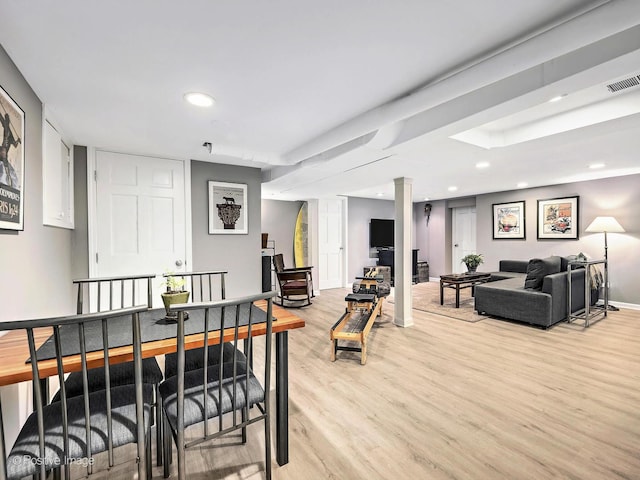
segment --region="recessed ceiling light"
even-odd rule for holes
[[[484,161],[476,163],[476,168],[481,169],[482,169],[486,168],[490,166],[490,163],[486,161]]]
[[[562,100],[565,96],[566,98],[567,94],[563,94],[554,97],[549,100],[549,102],[556,102]]]
[[[528,186],[528,183],[526,182],[518,182],[516,186],[518,187],[516,188],[524,188]]]
[[[379,197],[385,196],[384,195],[384,193],[380,192],[379,191],[376,195]]]
[[[454,192],[452,191],[457,191],[458,187],[456,186],[450,186],[449,188],[448,186],[448,191]]]
[[[207,94],[198,92],[189,92],[184,95],[185,100],[193,105],[201,107],[211,107],[214,103],[214,98]]]
[[[424,200],[424,201],[428,201],[431,199],[429,197],[425,197]]]
[[[597,169],[605,167],[605,164],[603,163],[592,163],[594,164],[590,164],[589,167],[591,169]]]

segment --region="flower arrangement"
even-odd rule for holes
[[[461,262],[466,264],[467,268],[471,271],[475,270],[479,265],[483,263],[484,259],[482,254],[468,254],[462,258]]]
[[[176,293],[184,291],[184,286],[186,282],[184,277],[171,276],[175,274],[168,272],[165,275],[166,280],[161,285],[166,286],[166,293]]]

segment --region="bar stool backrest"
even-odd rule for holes
[[[132,333],[136,382],[135,387],[135,411],[136,431],[130,434],[136,439],[145,439],[145,426],[143,409],[141,335],[139,313],[147,310],[146,305],[100,313],[80,314],[62,317],[4,322],[0,323],[0,332],[21,331],[25,333],[25,340],[28,344],[31,369],[35,411],[22,428],[24,432],[28,425],[31,430],[35,419],[37,434],[37,446],[33,434],[19,435],[16,443],[22,450],[21,455],[11,457],[12,467],[16,466],[17,459],[26,463],[17,469],[31,470],[27,475],[38,475],[42,479],[46,479],[46,471],[61,466],[66,467],[65,459],[71,459],[76,452],[69,444],[80,444],[86,459],[91,459],[93,454],[108,450],[110,466],[113,462],[114,435],[112,427],[117,420],[112,418],[112,398],[110,389],[108,336],[109,321],[117,317],[130,317],[129,327]],[[92,423],[91,419],[95,412],[94,402],[89,409],[89,388],[87,379],[88,365],[95,366],[104,362],[105,401],[106,431]],[[80,355],[74,350],[73,355],[79,359],[83,380],[83,399],[66,397],[63,364],[71,361],[69,347],[63,350],[63,335],[71,335],[76,332]],[[40,380],[56,374],[60,381],[61,393],[59,402],[48,405],[43,397]],[[36,339],[51,333],[55,351],[53,358],[37,361]],[[2,409],[0,404],[0,480],[14,477],[8,475]],[[84,434],[78,434],[77,419],[72,422],[68,417],[69,413],[78,409],[68,409],[68,402],[82,403],[84,415]],[[100,327],[102,349],[88,352],[86,329],[89,324],[93,325],[93,333]],[[99,434],[105,439],[102,446],[92,445],[92,436],[95,440],[96,429],[100,429]],[[144,458],[144,441],[138,441],[139,458]],[[139,478],[145,478],[144,463],[139,461]],[[86,464],[88,474],[92,474],[92,462]],[[65,478],[69,478],[69,468],[65,468]],[[55,423],[59,417],[60,424]]]
[[[99,312],[141,305],[145,305],[149,308],[153,307],[153,294],[152,281],[156,274],[142,274],[137,275],[89,278],[72,280],[77,287],[77,313]]]
[[[162,277],[169,278],[183,279],[185,283],[183,289],[190,292],[190,302],[200,302],[220,300],[226,299],[225,282],[225,275],[229,272],[218,270],[212,270],[210,271],[188,272],[166,273]]]

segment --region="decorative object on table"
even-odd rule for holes
[[[493,204],[493,239],[525,239],[525,201],[518,201],[509,203]]]
[[[604,246],[605,250],[604,257],[605,278],[608,278],[608,254],[607,233],[625,233],[624,229],[614,217],[610,216],[599,216],[592,221],[584,231],[588,233],[604,233]],[[604,286],[607,303],[608,304],[608,285],[606,283]],[[617,311],[617,307],[610,305],[608,305],[608,310]]]
[[[426,203],[424,207],[424,213],[426,217],[426,226],[428,227],[429,222],[432,209],[432,204],[428,203]]]
[[[538,200],[537,239],[578,239],[579,235],[579,196],[559,198],[554,199]]]
[[[209,234],[248,234],[247,206],[247,185],[244,184],[208,181],[209,203]]]
[[[469,272],[475,272],[478,266],[483,263],[483,254],[469,254],[462,258],[461,263],[465,263],[466,266]]]
[[[4,89],[0,87],[0,123],[3,133],[3,140],[0,151],[0,229],[11,230],[24,230],[24,217],[23,213],[24,197],[24,142],[25,124],[23,111]]]
[[[183,277],[179,277],[172,273],[166,273],[162,275],[166,278],[163,284],[166,285],[166,291],[161,293],[161,295],[166,312],[165,320],[177,321],[177,313],[170,311],[170,305],[177,304],[187,303],[189,298],[190,292],[184,290],[185,280]]]

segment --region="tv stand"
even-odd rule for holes
[[[394,248],[378,248],[378,260],[377,265],[382,266],[389,266],[391,270],[391,285],[394,285],[395,272],[394,274],[394,256],[395,252]],[[419,249],[412,249],[412,283],[417,283],[418,279],[418,270],[417,266],[418,262],[417,260],[418,254]]]

